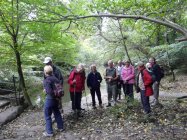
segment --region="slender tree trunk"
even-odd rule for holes
[[[127,54],[128,59],[132,65],[133,65],[130,57],[128,51],[125,41],[125,38],[122,31],[122,27],[119,21],[118,19],[118,21],[119,27],[122,39],[124,48],[125,50],[126,56]]]
[[[161,36],[160,31],[160,25],[157,26],[156,37],[156,46],[159,46],[160,44],[161,37],[159,36]]]
[[[175,80],[175,74],[170,62],[170,59],[168,51],[166,51],[167,55],[168,63],[168,65],[172,74],[173,80],[174,82]],[[166,42],[169,43],[169,39],[167,33],[166,35],[165,39],[166,37]]]
[[[18,45],[17,40],[17,36],[13,36],[12,38],[13,42],[13,47],[16,58],[17,68],[18,73],[19,77],[19,81],[21,85],[21,89],[23,90],[24,97],[26,100],[26,102],[30,105],[28,106],[32,106],[32,103],[28,94],[27,91],[24,78],[22,69],[21,60],[20,54],[18,50],[17,51],[18,46],[17,43]]]
[[[30,105],[28,106],[32,106],[32,103],[28,94],[27,91],[24,78],[22,69],[21,62],[20,54],[16,49],[15,51],[17,66],[17,70],[19,75],[20,85],[21,83],[21,88],[23,91],[24,97],[26,100],[26,102]]]

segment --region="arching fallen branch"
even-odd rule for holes
[[[117,19],[127,18],[132,19],[139,20],[139,19],[148,21],[162,25],[170,28],[182,34],[184,36],[181,38],[175,40],[179,41],[182,41],[187,40],[187,29],[181,26],[180,25],[170,21],[166,19],[162,20],[148,17],[147,16],[139,15],[131,15],[115,14],[110,14],[106,13],[106,14],[87,15],[83,16],[76,15],[60,16],[58,20],[57,18],[55,21],[48,20],[50,21],[35,21],[38,22],[54,22],[56,23],[69,20],[76,20],[90,18],[98,18],[105,17]]]

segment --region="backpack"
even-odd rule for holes
[[[161,79],[165,76],[164,71],[164,69],[160,67],[160,77]]]
[[[135,86],[136,93],[139,93],[141,89],[140,90],[139,83],[139,74],[141,73],[143,77],[143,72],[138,72],[137,77],[136,75]]]
[[[54,92],[54,96],[58,98],[62,97],[63,95],[64,97],[64,91],[62,85],[59,83],[54,83],[53,92]]]
[[[152,81],[153,84],[156,80],[156,77],[154,73],[153,72],[149,72],[149,71],[147,72],[151,75]]]

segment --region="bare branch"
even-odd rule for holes
[[[125,49],[126,54],[131,64],[133,65],[128,52],[125,40],[124,41],[124,36],[122,31],[122,27],[119,20],[118,21],[119,27],[122,38],[123,45]]]
[[[67,28],[62,30],[62,32],[65,32],[66,31],[71,27],[72,21],[69,21],[69,24]]]
[[[98,35],[99,35],[104,39],[110,43],[117,43],[119,41],[112,40],[108,38],[107,38],[103,35],[101,31],[100,31]]]
[[[20,47],[22,47],[25,39],[28,34],[28,33],[29,32],[25,33],[23,37],[21,42]]]
[[[59,22],[71,20],[71,21],[76,20],[84,19],[89,18],[99,18],[104,17],[113,18],[117,20],[118,19],[126,18],[138,20],[140,19],[155,23],[171,28],[179,32],[185,36],[187,39],[187,29],[177,24],[173,24],[172,22],[168,22],[166,19],[162,20],[152,18],[146,17],[148,16],[138,15],[131,15],[115,14],[111,14],[103,13],[105,14],[89,15],[86,16],[71,15],[60,17],[59,19],[51,20],[35,20],[35,22],[50,23],[59,23]],[[27,22],[29,21],[24,21]]]

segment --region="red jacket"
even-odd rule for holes
[[[85,88],[85,80],[86,78],[84,73],[78,73],[75,68],[70,74],[69,78],[68,79],[68,84],[70,85],[69,90],[71,92],[75,92],[73,91],[78,92],[82,92]],[[73,80],[77,80],[76,81],[74,85]]]
[[[145,88],[145,96],[149,96],[153,95],[153,91],[152,86],[153,83],[151,75],[149,73],[145,68],[143,71],[143,80]]]

